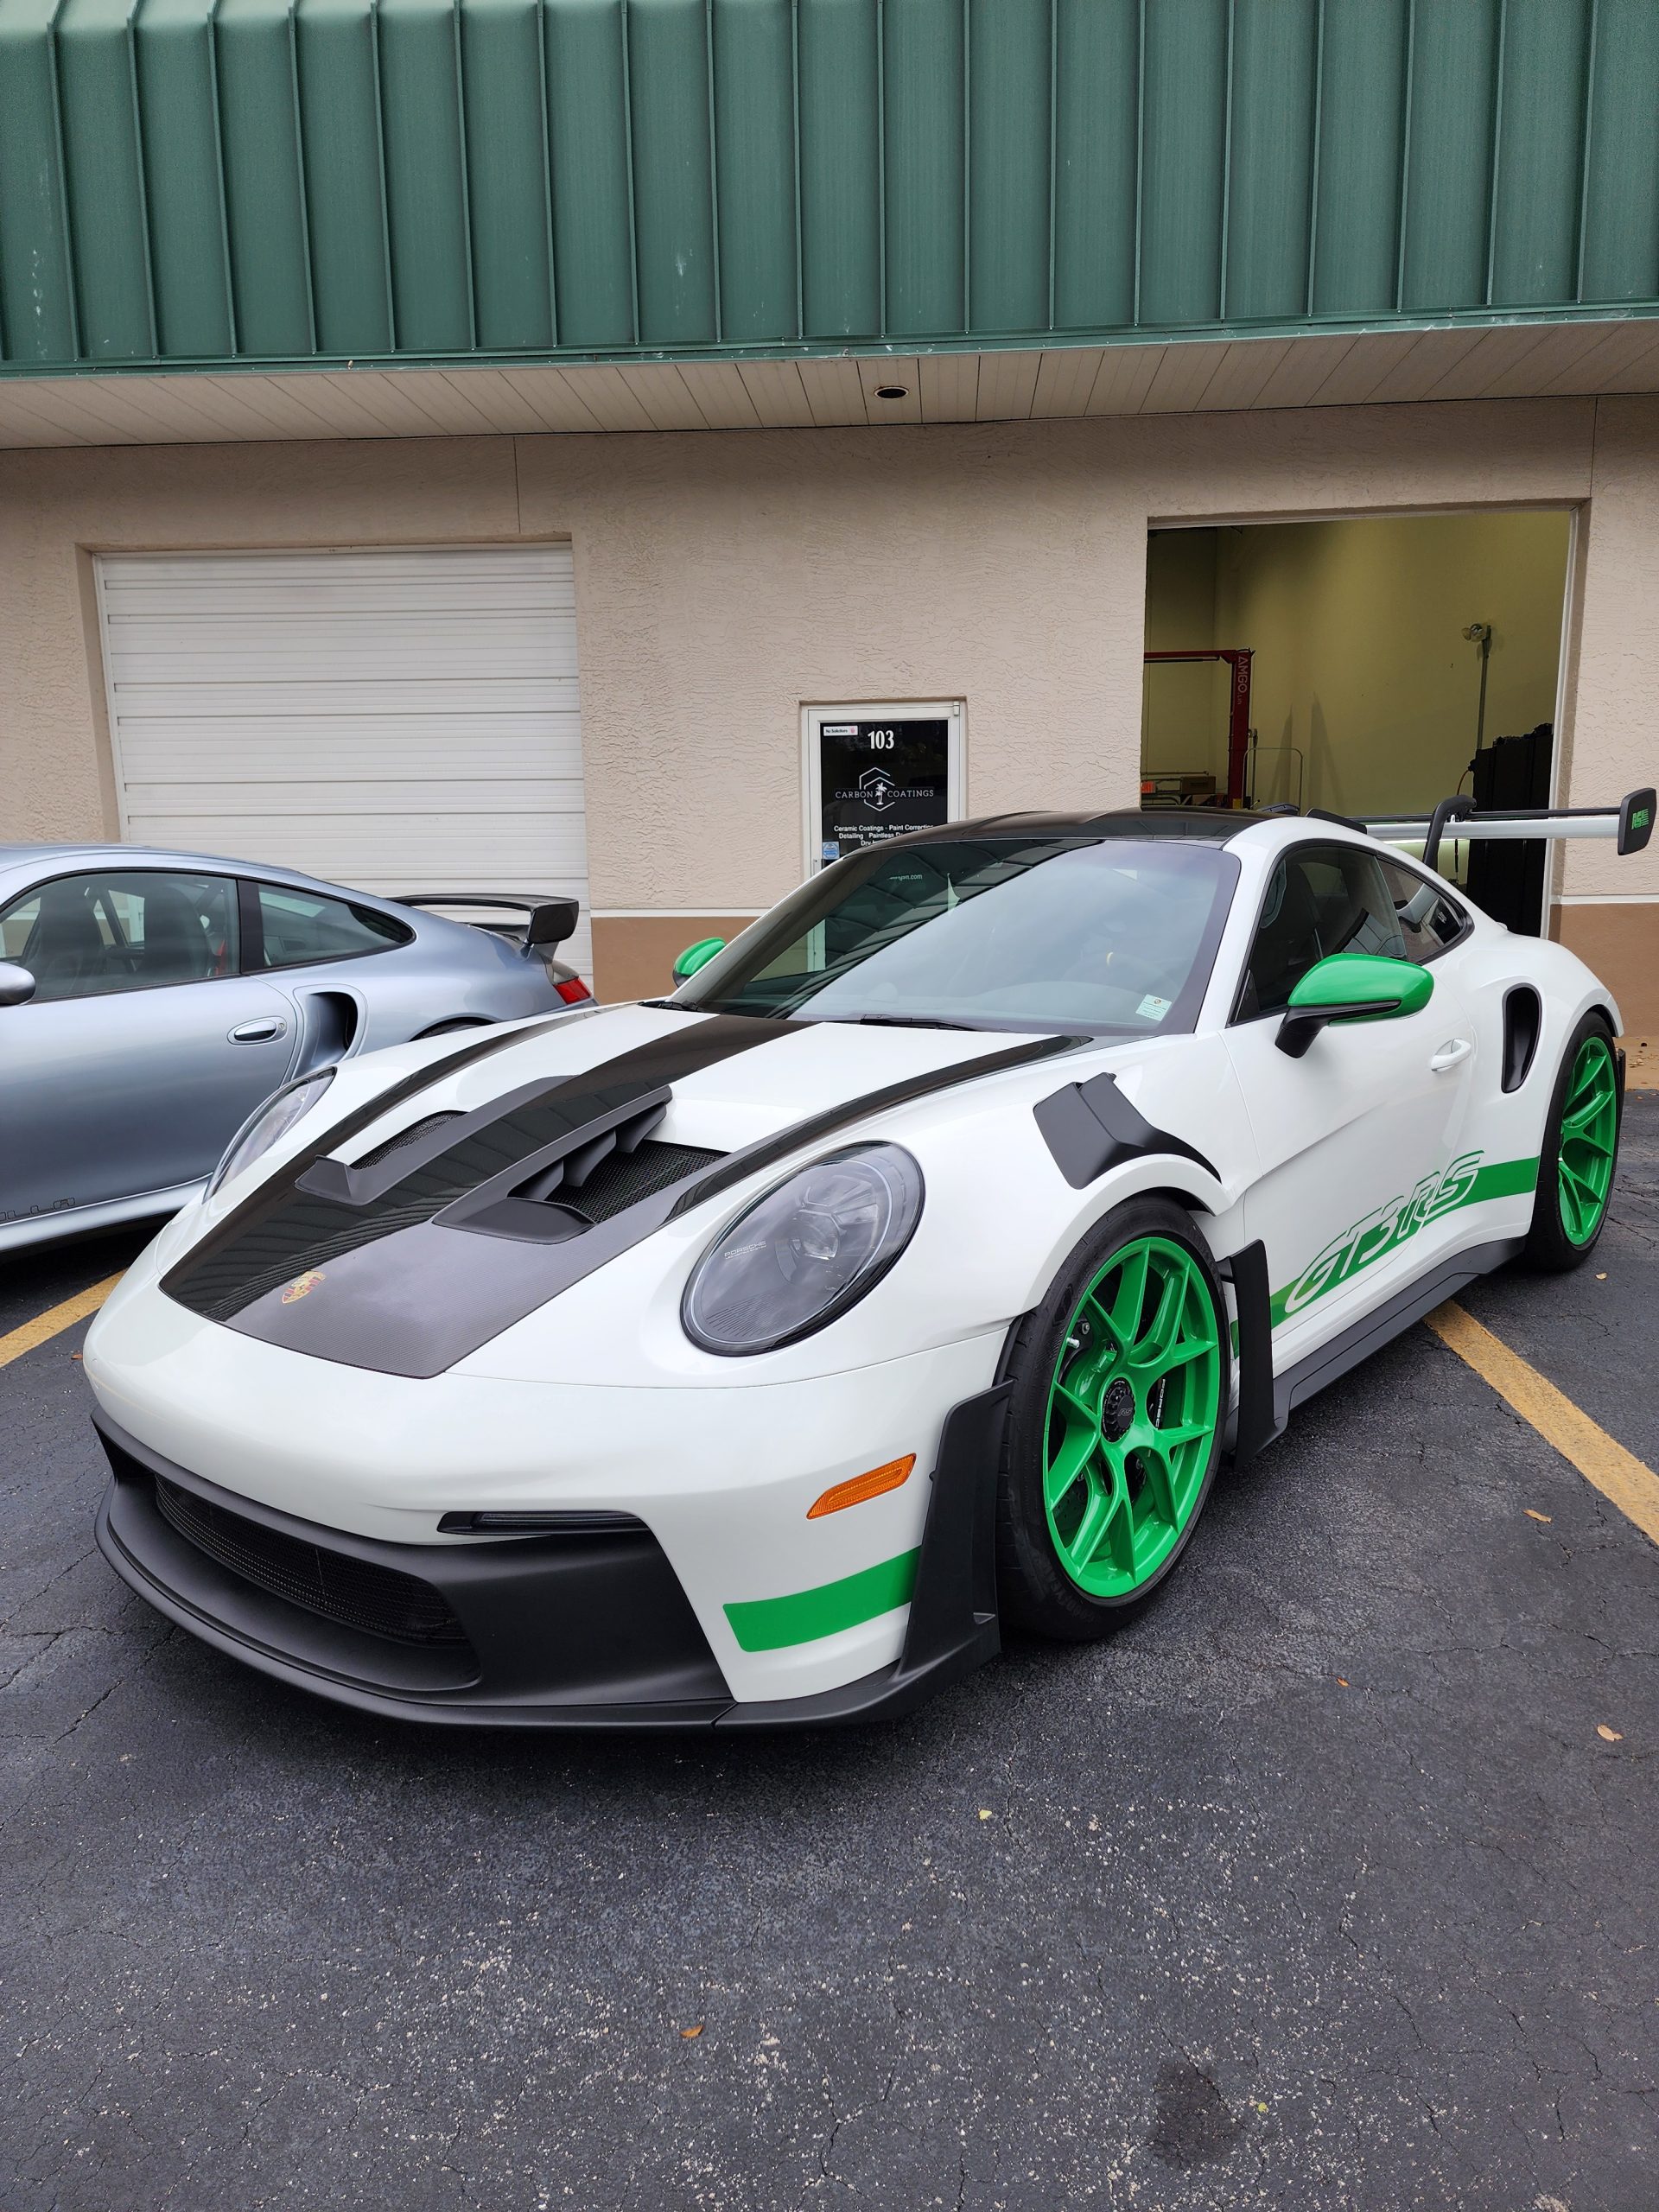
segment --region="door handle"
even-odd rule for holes
[[[264,1017],[245,1021],[232,1028],[228,1033],[228,1040],[236,1043],[251,1043],[268,1041],[280,1038],[286,1033],[286,1021],[278,1017]]]
[[[1431,1058],[1428,1064],[1431,1070],[1436,1072],[1445,1071],[1461,1062],[1473,1049],[1472,1041],[1465,1039],[1452,1039],[1443,1044]]]

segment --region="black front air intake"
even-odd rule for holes
[[[192,1633],[277,1676],[382,1712],[523,1721],[550,1703],[594,1716],[710,1720],[730,1705],[730,1693],[679,1580],[647,1526],[626,1514],[593,1510],[550,1515],[551,1527],[492,1532],[498,1514],[467,1515],[480,1540],[416,1544],[368,1537],[306,1521],[222,1488],[156,1452],[100,1414],[94,1421],[114,1474],[98,1525],[99,1547],[134,1589]]]
[[[209,1501],[163,1477],[156,1478],[155,1492],[158,1510],[176,1532],[226,1571],[285,1601],[358,1630],[404,1643],[429,1646],[465,1646],[467,1635],[440,1592],[416,1577],[284,1534]]]

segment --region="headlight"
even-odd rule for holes
[[[225,1182],[239,1173],[270,1150],[316,1104],[334,1080],[335,1070],[329,1068],[296,1080],[272,1095],[241,1128],[224,1154],[207,1186],[204,1198],[211,1199]]]
[[[871,1289],[899,1257],[919,1217],[924,1195],[922,1172],[911,1154],[891,1144],[851,1147],[798,1171],[756,1201],[710,1248],[692,1274],[683,1301],[682,1323],[692,1341],[709,1351],[726,1355],[757,1354],[791,1342],[828,1324]]]

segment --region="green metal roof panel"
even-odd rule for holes
[[[734,354],[1018,345],[1471,318],[1659,309],[1659,0],[0,0],[0,357],[8,369]]]

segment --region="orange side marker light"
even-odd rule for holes
[[[807,1518],[818,1518],[858,1503],[902,1486],[916,1464],[913,1452],[825,1491],[809,1509]]]

